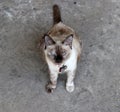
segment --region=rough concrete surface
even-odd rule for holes
[[[120,112],[120,0],[54,0],[56,1],[48,0],[0,0],[0,112]],[[75,29],[78,34],[80,35],[83,42],[83,49],[82,53],[81,60],[78,64],[78,67],[76,75],[75,82],[76,87],[74,93],[68,93],[65,89],[65,82],[66,76],[61,75],[58,81],[57,89],[51,94],[46,93],[45,89],[45,85],[48,80],[48,73],[46,64],[40,58],[40,54],[36,46],[37,42],[40,38],[52,25],[52,7],[55,2],[60,6],[64,23],[65,23]]]

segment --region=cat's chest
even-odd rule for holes
[[[75,54],[72,54],[70,58],[60,65],[55,65],[51,66],[53,70],[57,72],[57,73],[61,73],[73,70],[76,68],[76,63],[77,59]]]
[[[61,73],[69,71],[75,70],[76,66],[77,59],[76,52],[77,51],[73,50],[70,57],[68,59],[62,63],[57,65],[58,64],[55,64],[52,62],[48,60],[48,65],[50,70],[53,72]]]

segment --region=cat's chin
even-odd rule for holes
[[[57,66],[61,66],[63,63],[64,62],[58,63],[54,62],[55,65]]]
[[[61,68],[63,65],[63,63],[55,63],[54,63],[56,67],[57,65],[57,68]]]
[[[63,64],[61,62],[60,64],[56,64],[56,65],[58,68],[62,67]]]

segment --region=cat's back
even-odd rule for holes
[[[54,25],[50,30],[48,33],[48,35],[56,41],[62,41],[67,37],[72,34],[74,34],[74,30],[61,22],[59,22],[59,23]]]

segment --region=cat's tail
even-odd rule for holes
[[[58,24],[56,23],[62,22],[61,18],[61,14],[60,11],[59,6],[55,4],[54,6],[53,4],[53,24]]]

